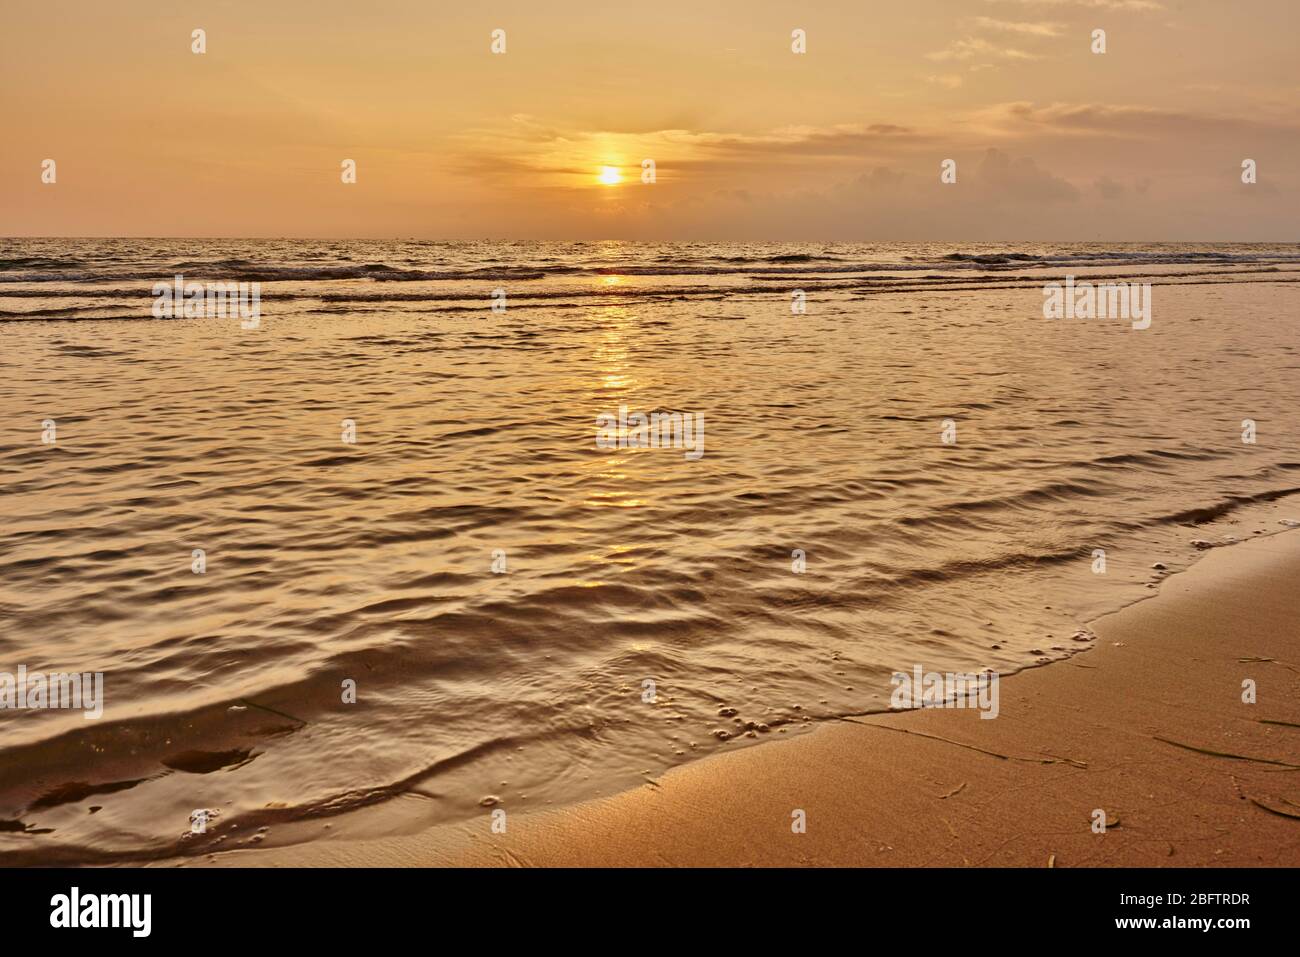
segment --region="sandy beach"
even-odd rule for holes
[[[1163,584],[1158,595],[1097,621],[1097,646],[1066,660],[1004,679],[999,718],[984,721],[972,710],[932,709],[845,719],[808,735],[693,762],[625,794],[552,812],[511,816],[506,835],[492,834],[488,812],[473,824],[432,828],[413,836],[369,841],[334,841],[213,855],[201,862],[220,865],[415,866],[442,865],[521,866],[1297,866],[1300,858],[1300,639],[1294,626],[1300,611],[1300,535],[1283,533],[1212,551],[1201,561]],[[806,811],[807,833],[791,832],[793,810]],[[1244,680],[1255,682],[1256,703],[1242,703]],[[1098,808],[1108,819],[1105,834],[1091,827]]]

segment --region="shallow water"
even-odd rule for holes
[[[66,710],[0,710],[0,858],[11,862],[128,858],[231,845],[255,830],[412,796],[424,822],[566,802],[630,786],[688,759],[888,705],[893,670],[1015,670],[1089,646],[1070,637],[1095,616],[1150,594],[1156,560],[1176,571],[1196,556],[1193,538],[1219,543],[1299,518],[1300,452],[1298,246],[549,244],[283,241],[0,241],[0,471],[5,522],[0,529],[0,671],[103,671],[106,705],[98,722]],[[1044,320],[1042,284],[1070,274],[1153,282],[1151,328],[1114,320]],[[237,319],[151,320],[151,286],[180,272],[188,280],[261,282],[262,326],[244,330]],[[619,408],[703,413],[706,452],[695,462],[673,449],[598,449],[595,417]],[[195,808],[217,812],[208,835],[186,837]],[[807,313],[791,314],[793,290],[807,293]],[[1257,442],[1242,443],[1243,419],[1257,422]],[[343,681],[356,681],[357,703],[342,702]],[[206,572],[192,572],[193,549],[205,550]],[[342,420],[355,421],[356,443],[342,441]],[[41,442],[45,419],[57,423],[56,442]]]

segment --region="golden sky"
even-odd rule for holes
[[[50,0],[7,5],[0,26],[0,234],[11,236],[238,236],[748,240],[1300,240],[1300,3],[1295,0],[830,0],[797,4],[747,0],[655,0],[645,3],[507,2],[457,5],[436,0],[228,0],[224,2]],[[1257,161],[1258,183],[1241,184],[1241,162]],[[940,163],[957,161],[957,183],[940,183]],[[357,183],[340,182],[344,159],[357,161]],[[206,30],[207,53],[191,52],[192,30]],[[505,29],[506,54],[491,53],[491,32]],[[641,184],[641,161],[655,160],[656,183]],[[57,162],[57,183],[40,182],[44,159]],[[1106,54],[1089,50],[1096,28],[1106,30]],[[794,29],[806,31],[807,53],[791,52]]]

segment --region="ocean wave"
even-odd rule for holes
[[[146,265],[103,256],[93,264],[84,258],[19,256],[0,259],[0,283],[86,283],[115,281],[162,282],[182,273],[187,280],[285,282],[368,280],[375,282],[528,282],[568,277],[669,276],[729,277],[743,275],[814,276],[889,273],[1004,270],[1011,268],[1100,267],[1120,265],[1188,266],[1300,266],[1299,248],[1245,251],[1188,249],[1116,250],[1057,250],[1039,253],[1008,251],[953,252],[925,255],[910,253],[865,258],[848,253],[792,252],[705,256],[691,255],[597,258],[589,256],[521,256],[511,259],[484,257],[475,262],[450,263],[445,256],[428,262],[407,256],[397,265],[382,260],[353,264],[345,255],[334,254],[334,262],[321,264],[317,253],[296,257],[296,262],[270,262],[246,256],[226,256]]]

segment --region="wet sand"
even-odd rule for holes
[[[974,710],[930,710],[847,718],[806,735],[699,760],[613,798],[528,815],[506,807],[508,833],[492,834],[488,808],[479,821],[378,840],[317,840],[310,844],[231,852],[185,862],[225,865],[412,866],[445,865],[524,866],[1300,866],[1300,627],[1300,535],[1283,533],[1212,551],[1188,571],[1165,580],[1156,596],[1096,621],[1097,645],[1069,659],[1002,679],[999,718],[982,721]],[[807,833],[792,833],[792,811],[806,812]],[[1095,810],[1104,809],[1109,825],[1104,834],[1092,830]],[[1255,681],[1257,703],[1242,703],[1244,680]]]

